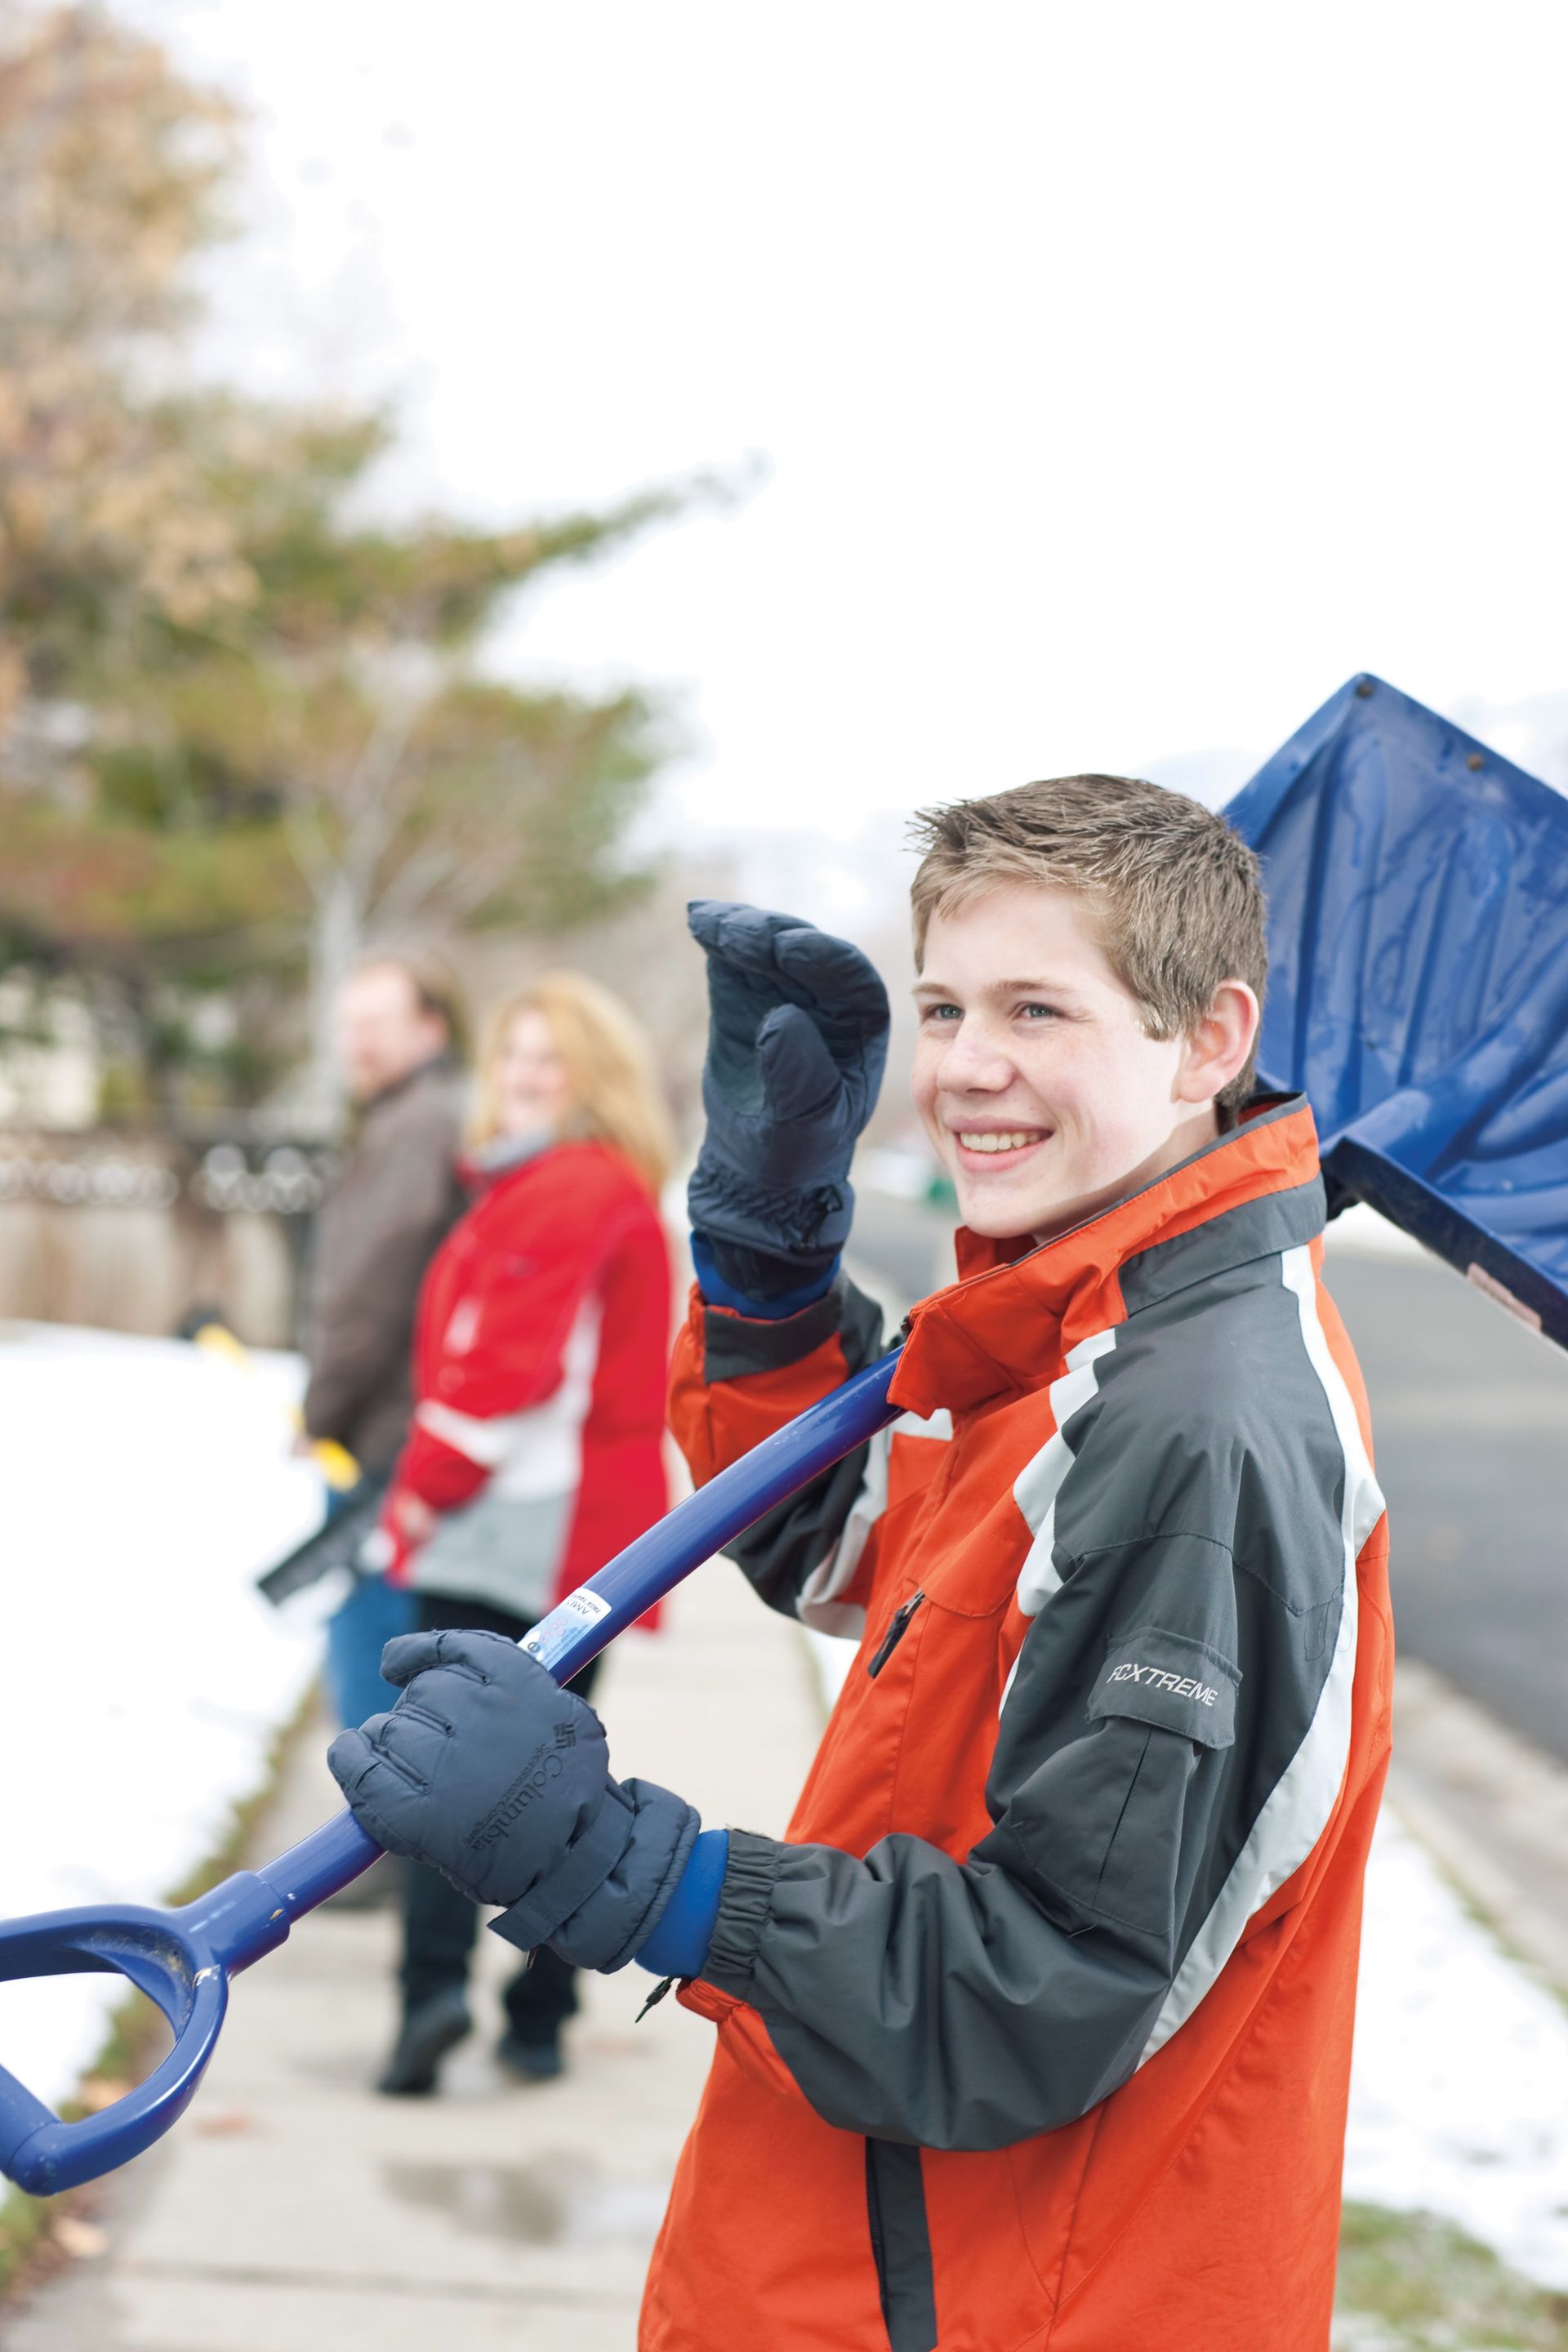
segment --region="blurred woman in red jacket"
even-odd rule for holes
[[[669,1170],[672,1139],[645,1040],[616,1000],[587,978],[558,971],[501,1006],[480,1059],[469,1150],[458,1168],[474,1202],[431,1262],[422,1290],[415,1339],[414,1423],[393,1478],[384,1521],[394,1551],[390,1578],[414,1589],[421,1628],[479,1627],[520,1639],[556,1601],[654,1522],[667,1507],[663,1393],[670,1338],[670,1267],[657,1198]],[[379,2087],[402,2095],[434,2090],[440,2058],[472,2028],[465,1990],[478,1913],[437,1872],[409,1864],[405,1896],[402,2027]],[[560,2027],[577,2006],[572,1969],[546,1949],[509,1987],[500,2059],[521,2080],[544,2080],[561,2072]],[[595,1671],[590,1664],[573,1685],[585,1694]]]

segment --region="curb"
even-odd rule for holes
[[[1420,1661],[1410,1660],[1396,1666],[1394,1711],[1394,1757],[1387,1790],[1389,1804],[1516,1957],[1568,2000],[1568,1768],[1501,1722]]]

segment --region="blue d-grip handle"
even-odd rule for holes
[[[0,1981],[89,1971],[121,1973],[159,2005],[174,2032],[174,2047],[146,2081],[101,2112],[67,2123],[0,2066],[0,2173],[33,2195],[55,2194],[115,2168],[149,2147],[184,2111],[204,2074],[226,2012],[229,1978],[285,1941],[292,1923],[361,1874],[381,1851],[345,1810],[263,1869],[236,1874],[191,1904],[173,1909],[132,1906],[61,1909],[0,1925]],[[763,1515],[897,1417],[888,1394],[899,1351],[894,1350],[778,1432],[682,1503],[537,1624],[523,1645],[563,1683],[682,1580]]]

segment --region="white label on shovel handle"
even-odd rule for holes
[[[587,1585],[577,1588],[535,1625],[519,1646],[552,1673],[556,1665],[575,1646],[584,1630],[594,1625],[610,1613],[611,1603]]]

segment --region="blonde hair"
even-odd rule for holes
[[[1267,974],[1266,908],[1257,857],[1224,819],[1188,798],[1141,780],[1092,773],[1039,782],[984,798],[917,812],[913,837],[924,854],[910,889],[916,960],[921,966],[929,921],[1008,881],[1028,881],[1081,893],[1093,909],[1108,961],[1141,1007],[1148,1034],[1163,1039],[1188,1032],[1206,1015],[1222,982],[1244,980],[1263,1001]],[[1223,1117],[1245,1100],[1255,1084],[1255,1055],[1215,1099]]]
[[[469,1142],[480,1147],[500,1132],[497,1066],[506,1035],[519,1014],[531,1011],[544,1017],[565,1067],[572,1096],[569,1131],[598,1140],[621,1155],[657,1199],[674,1164],[675,1144],[670,1118],[658,1087],[651,1049],[638,1024],[614,996],[596,982],[569,969],[548,972],[502,1003],[489,1016],[477,1071],[476,1105],[468,1129]]]

